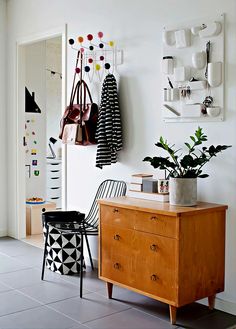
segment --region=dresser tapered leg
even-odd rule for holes
[[[109,282],[106,283],[107,287],[108,298],[111,299],[112,298],[113,284]]]
[[[176,322],[177,307],[170,305],[169,306],[170,318],[171,324],[175,324]]]
[[[215,295],[210,296],[208,297],[208,301],[209,309],[212,310],[214,309],[215,303]]]

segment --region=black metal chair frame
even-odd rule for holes
[[[125,196],[127,187],[125,181],[111,180],[109,179],[102,182],[99,187],[96,194],[89,212],[87,216],[79,212],[75,211],[63,211],[45,212],[42,216],[43,226],[44,224],[46,228],[46,232],[44,248],[43,263],[42,269],[41,280],[45,279],[44,278],[44,274],[47,251],[47,244],[49,232],[49,227],[50,225],[54,227],[63,234],[79,234],[81,239],[81,248],[80,271],[80,296],[82,299],[83,277],[83,241],[83,237],[85,237],[87,247],[92,270],[94,269],[90,247],[89,248],[88,236],[94,236],[98,235],[99,211],[98,200],[112,197]],[[63,225],[67,225],[67,227],[62,227]],[[56,226],[61,225],[61,228]]]

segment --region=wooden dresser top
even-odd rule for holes
[[[187,207],[174,206],[169,204],[168,202],[166,203],[159,202],[146,200],[124,196],[124,197],[109,198],[105,199],[101,199],[97,202],[101,205],[106,205],[110,206],[126,208],[127,209],[143,211],[152,212],[154,211],[164,215],[175,216],[183,214],[184,215],[191,215],[195,214],[199,212],[203,212],[220,211],[225,210],[229,207],[226,205],[216,204],[212,203],[200,202],[195,206]]]

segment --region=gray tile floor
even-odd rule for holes
[[[40,280],[42,256],[42,250],[11,238],[0,238],[0,329],[84,329],[88,328],[101,329],[166,329],[170,328],[217,329],[236,328],[236,316],[215,310],[210,312],[207,307],[197,303],[189,305],[178,310],[176,326],[172,326],[169,321],[169,310],[167,305],[118,287],[114,287],[113,299],[107,299],[105,286],[104,282],[97,278],[97,273],[87,269],[84,278],[84,299],[79,299],[79,276],[61,276],[46,269],[44,282]]]

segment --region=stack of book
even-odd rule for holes
[[[150,179],[154,176],[150,174],[133,174],[131,177],[131,181],[129,189],[131,190],[129,191],[135,191],[139,192],[143,191],[143,181],[146,180]]]
[[[131,178],[131,182],[129,186],[129,190],[127,194],[127,195],[131,197],[149,200],[163,202],[168,202],[169,200],[169,194],[152,193],[144,192],[143,191],[143,181],[152,179],[153,175],[149,174],[133,174]]]

